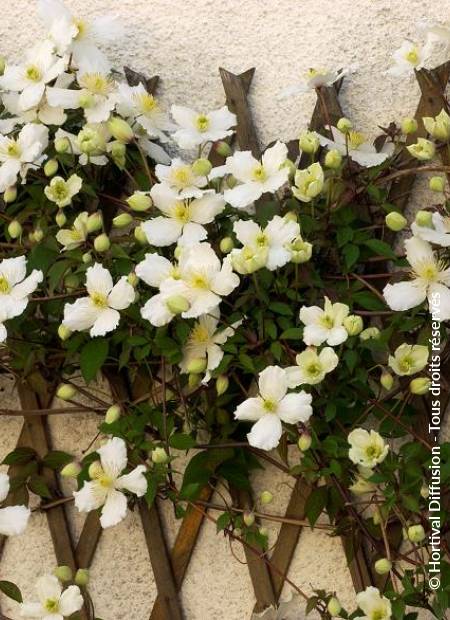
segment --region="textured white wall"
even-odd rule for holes
[[[311,66],[339,67],[357,63],[359,70],[346,83],[342,96],[344,109],[362,129],[374,135],[378,125],[414,112],[419,90],[411,80],[394,81],[383,75],[389,64],[391,51],[400,45],[402,37],[415,37],[414,23],[422,18],[441,19],[450,11],[450,0],[438,2],[418,0],[205,0],[73,0],[68,3],[74,11],[87,16],[114,11],[122,17],[127,37],[109,50],[118,66],[126,64],[149,75],[160,74],[161,80],[160,93],[165,104],[180,103],[206,109],[222,105],[223,93],[217,69],[220,65],[238,74],[254,65],[257,69],[250,98],[259,135],[263,145],[276,138],[291,139],[304,127],[310,117],[314,103],[314,95],[301,95],[280,103],[276,95]],[[124,523],[103,536],[93,568],[93,596],[98,606],[97,614],[106,620],[145,620],[155,596],[155,588],[137,515],[130,515]],[[239,620],[249,617],[253,605],[251,586],[246,568],[233,559],[223,538],[215,534],[213,526],[208,524],[203,531],[183,588],[183,598],[187,620]],[[290,577],[305,590],[320,587],[335,589],[345,604],[353,605],[354,595],[339,541],[319,531],[304,531],[296,552]],[[34,513],[28,534],[23,538],[9,541],[0,571],[3,578],[17,580],[26,594],[30,594],[36,575],[55,564],[44,516]],[[3,0],[0,24],[0,54],[18,59],[23,49],[34,42],[43,31],[37,19],[34,0]],[[83,415],[76,426],[66,416],[51,420],[55,448],[71,450],[88,443],[85,439],[95,434],[96,420]],[[290,491],[277,472],[266,471],[254,481],[258,489],[268,488],[280,495],[280,502],[276,507],[281,515]],[[0,459],[12,448],[20,430],[20,419],[0,420]],[[0,399],[16,408],[17,400],[10,381],[1,379],[6,390]],[[177,525],[168,509],[165,520],[172,541]],[[2,600],[2,611],[17,619],[17,607]],[[73,530],[79,532],[81,520],[73,515]]]

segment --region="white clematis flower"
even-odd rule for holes
[[[178,158],[174,158],[169,165],[164,165],[158,164],[155,168],[156,175],[161,182],[171,189],[180,199],[191,198],[202,198],[204,191],[200,188],[204,188],[207,183],[206,177],[196,175],[193,170],[191,165]]]
[[[127,451],[125,442],[122,438],[113,437],[97,450],[100,458],[99,466],[95,468],[95,478],[89,482],[85,482],[81,490],[74,492],[75,504],[80,512],[88,512],[102,507],[100,522],[103,528],[114,526],[125,518],[127,511],[127,499],[123,491],[128,491],[141,498],[147,491],[147,481],[144,474],[146,470],[145,465],[140,465],[127,474],[122,474],[127,466]]]
[[[442,247],[450,247],[450,217],[442,215],[436,212],[434,212],[431,217],[432,227],[424,226],[419,226],[416,222],[412,223],[411,228],[414,236],[426,241]]]
[[[23,505],[19,505],[15,506],[8,506],[0,509],[0,535],[5,536],[20,535],[25,531],[31,513],[29,508]],[[8,475],[0,472],[0,503],[6,499],[10,489],[10,483]]]
[[[239,151],[228,157],[224,166],[220,167],[221,171],[231,174],[240,182],[237,186],[231,189],[225,190],[224,195],[225,200],[235,208],[246,208],[261,197],[266,192],[272,193],[279,189],[288,180],[289,172],[288,168],[283,165],[287,158],[288,152],[285,144],[278,141],[264,152],[260,161],[254,157],[250,151]]]
[[[294,388],[303,385],[315,385],[323,381],[326,375],[330,372],[335,369],[339,361],[339,358],[331,347],[325,347],[318,353],[316,349],[311,347],[296,356],[296,361],[297,365],[286,369],[288,380],[288,388]]]
[[[349,315],[349,308],[346,304],[338,303],[331,303],[328,297],[325,297],[324,306],[324,310],[317,306],[308,307],[304,306],[300,309],[300,319],[305,325],[303,336],[303,341],[308,345],[319,346],[325,342],[331,346],[336,346],[344,342],[348,337],[348,333],[343,325],[344,319]]]
[[[63,325],[73,331],[83,331],[89,329],[91,337],[102,336],[118,327],[120,319],[119,311],[127,308],[134,302],[135,292],[132,286],[128,283],[126,276],[122,276],[114,286],[110,272],[99,263],[95,264],[87,269],[86,276],[86,288],[89,296],[78,299],[73,303],[65,305]]]
[[[189,309],[190,303],[188,298],[189,292],[185,283],[180,280],[171,279],[167,279],[160,283],[159,293],[151,297],[141,309],[141,316],[155,326],[158,327],[168,324],[179,312],[175,311],[174,303],[185,310]]]
[[[65,59],[55,56],[52,42],[47,40],[38,44],[27,52],[25,64],[18,65],[7,65],[4,74],[0,78],[0,89],[20,93],[18,102],[20,110],[26,111],[39,105],[44,95],[47,84],[57,78],[65,69]]]
[[[154,288],[159,288],[164,281],[168,279],[179,279],[179,273],[178,266],[173,264],[166,258],[155,253],[146,253],[144,260],[137,264],[135,270],[136,275],[148,285]]]
[[[211,379],[211,372],[219,366],[224,354],[221,347],[227,340],[235,334],[235,330],[243,321],[235,322],[233,325],[224,329],[218,329],[219,319],[219,311],[215,310],[209,315],[205,315],[201,316],[192,329],[183,348],[183,357],[179,365],[182,373],[189,373],[189,365],[195,360],[205,360],[206,364],[205,373],[202,383],[206,384]]]
[[[22,603],[20,613],[21,617],[25,618],[47,620],[62,620],[71,616],[82,608],[84,601],[78,586],[72,585],[63,590],[63,587],[56,576],[48,574],[40,577],[36,584],[36,589],[39,601],[40,602]]]
[[[117,111],[123,117],[129,120],[137,122],[146,132],[150,138],[157,138],[163,143],[169,141],[166,132],[174,130],[175,126],[169,119],[167,114],[162,110],[158,101],[152,94],[147,91],[142,83],[132,87],[123,83],[118,85],[117,100]]]
[[[293,424],[300,422],[306,422],[312,414],[311,402],[313,397],[305,392],[287,394],[288,380],[285,370],[277,366],[269,366],[260,373],[258,382],[259,390],[259,396],[247,399],[236,408],[234,415],[236,419],[241,420],[255,422],[251,431],[247,436],[250,445],[265,450],[270,450],[278,446],[282,433],[282,422]]]
[[[54,203],[60,208],[70,205],[74,196],[78,194],[82,186],[82,179],[77,174],[73,174],[65,181],[62,177],[58,176],[52,178],[48,186],[44,187],[44,192],[47,198]]]
[[[357,428],[348,435],[348,443],[350,444],[349,455],[350,460],[357,465],[367,468],[372,469],[386,458],[389,450],[389,446],[385,444],[384,440],[379,433],[373,430],[368,431],[361,428]]]
[[[348,155],[352,160],[364,167],[370,167],[379,165],[389,157],[391,156],[394,150],[394,145],[391,143],[386,143],[383,147],[380,152],[377,152],[374,146],[368,142],[363,134],[357,131],[351,130],[345,135],[335,127],[332,126],[328,128],[332,135],[332,140],[321,135],[319,135],[320,144],[330,149],[336,149],[344,156]]]
[[[45,94],[38,105],[26,111],[22,111],[19,104],[20,96],[18,93],[3,93],[2,98],[5,109],[13,117],[0,120],[0,131],[3,133],[9,133],[14,130],[16,126],[37,122],[47,125],[61,126],[67,120],[67,116],[64,112],[64,108],[49,106]]]
[[[396,77],[399,77],[406,74],[413,74],[415,70],[421,69],[427,61],[431,52],[431,47],[429,39],[423,46],[421,46],[409,40],[404,40],[401,46],[393,54],[394,65],[387,71],[387,73]]]
[[[230,112],[226,106],[209,113],[200,113],[189,108],[182,106],[173,105],[171,109],[171,113],[176,122],[178,127],[172,137],[181,149],[189,149],[210,142],[214,142],[231,135],[234,131],[230,128],[235,126],[237,122],[236,115]]]
[[[291,86],[282,91],[279,97],[281,99],[289,97],[325,86],[330,86],[350,72],[352,72],[350,68],[338,70],[330,70],[322,68],[309,68],[307,72],[302,76],[303,78],[302,82]]]
[[[290,244],[300,235],[300,227],[297,222],[275,215],[263,230],[256,222],[249,220],[239,220],[233,224],[233,229],[237,238],[245,247],[262,252],[265,258],[265,262],[263,266],[272,271],[287,264],[291,260],[292,253],[290,249]],[[243,251],[238,249],[233,251],[232,255]]]
[[[28,304],[28,298],[36,289],[38,285],[43,279],[43,273],[39,270],[33,270],[30,275],[26,278],[26,259],[24,255],[20,257],[5,259],[0,262],[0,342],[6,339],[6,330],[3,324],[4,321],[18,316],[23,313]]]
[[[208,236],[204,225],[214,222],[214,218],[224,210],[225,202],[222,196],[212,191],[206,191],[201,198],[180,200],[174,192],[164,184],[158,184],[153,186],[150,193],[154,204],[164,215],[146,221],[141,225],[151,246],[161,247],[171,245],[178,242],[179,245],[186,245],[205,240]]]
[[[412,345],[405,343],[396,348],[393,356],[389,354],[388,364],[397,375],[402,376],[410,376],[419,372],[424,369],[427,364],[429,356],[429,350],[427,346],[421,345]]]
[[[386,597],[382,596],[377,587],[368,586],[364,591],[357,594],[356,599],[358,605],[365,615],[356,617],[355,620],[390,620],[392,616],[392,610],[390,601]]]
[[[43,151],[48,147],[48,128],[42,125],[30,123],[24,126],[16,138],[0,135],[0,192],[4,192],[8,187],[13,186],[16,182],[19,174],[24,182],[28,171],[32,167],[38,167],[45,158]]]
[[[88,225],[89,213],[85,211],[78,214],[74,221],[73,225],[71,229],[61,229],[56,234],[56,239],[63,247],[62,251],[66,251],[75,249],[83,244],[87,238],[88,234]]]
[[[428,242],[416,237],[405,240],[406,257],[412,269],[411,280],[392,284],[387,284],[383,292],[386,302],[391,309],[398,311],[404,311],[420,305],[427,299],[431,308],[439,301],[439,320],[450,320],[450,269],[436,256]]]

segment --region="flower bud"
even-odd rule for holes
[[[143,226],[138,225],[140,226],[135,227],[134,232],[134,236],[137,242],[141,244],[142,245],[147,245],[148,243],[147,237],[142,227]]]
[[[338,120],[337,125],[336,125],[338,130],[345,134],[349,132],[353,127],[353,123],[347,118],[343,117]]]
[[[419,524],[415,525],[413,525],[409,527],[407,531],[407,535],[409,540],[414,543],[418,543],[424,540],[426,536],[423,526]]]
[[[340,603],[338,599],[336,597],[332,597],[329,601],[327,606],[327,610],[329,614],[333,617],[334,616],[338,616],[340,613],[342,608]]]
[[[130,125],[123,119],[119,117],[114,117],[107,123],[108,129],[113,137],[120,142],[124,143],[128,143],[132,141],[134,137],[134,133]]]
[[[237,179],[231,174],[226,177],[226,183],[228,188],[233,189],[237,184]]]
[[[319,139],[316,133],[307,131],[301,134],[299,140],[299,148],[302,152],[310,154],[316,153],[320,146]]]
[[[60,228],[64,226],[67,221],[67,218],[63,210],[59,210],[55,217],[55,221],[56,223]]]
[[[2,56],[0,56],[0,75],[3,75],[6,67],[6,61],[4,57]]]
[[[224,237],[220,242],[220,251],[224,254],[228,254],[233,249],[234,245],[233,241],[231,237]]]
[[[383,370],[383,371],[380,378],[380,383],[384,389],[388,391],[392,389],[394,383],[394,379],[391,373],[385,370]]]
[[[377,508],[376,507],[372,516],[372,520],[374,525],[379,525],[381,522],[381,514],[379,509]]]
[[[370,339],[377,339],[380,335],[380,330],[376,327],[369,327],[367,328],[361,332],[359,336],[362,341],[366,341]]]
[[[262,505],[266,505],[271,503],[273,500],[273,494],[269,491],[265,490],[267,491],[263,491],[260,496],[260,501]]]
[[[287,167],[288,171],[288,177],[292,179],[294,178],[297,168],[295,164],[288,157],[283,163],[280,168],[282,169]]]
[[[73,385],[69,384],[61,384],[58,388],[56,392],[56,396],[60,399],[66,401],[70,400],[76,395],[77,391],[75,387]]]
[[[150,196],[145,193],[140,191],[135,191],[126,201],[130,208],[135,211],[147,211],[152,205],[152,200]]]
[[[420,161],[426,161],[430,160],[434,157],[436,149],[434,143],[429,140],[422,138],[418,138],[417,143],[410,145],[406,147],[409,153],[414,157]]]
[[[121,414],[121,409],[119,405],[111,405],[106,412],[105,416],[105,420],[104,420],[106,424],[112,424],[118,420]]]
[[[424,395],[428,393],[431,384],[431,380],[427,377],[420,377],[412,380],[409,385],[410,392],[415,395]]]
[[[152,450],[151,455],[151,459],[153,463],[158,464],[164,464],[168,462],[169,461],[169,457],[166,451],[163,447],[157,447]]]
[[[109,144],[110,148],[110,152],[113,159],[119,161],[121,164],[125,162],[126,150],[126,145],[118,141],[114,141]]]
[[[74,581],[77,586],[81,587],[85,587],[89,584],[90,574],[88,569],[80,569],[82,568],[78,569],[75,575]]]
[[[127,213],[121,213],[121,214],[113,218],[112,222],[114,227],[119,228],[123,228],[127,226],[133,222],[133,217],[131,214]]]
[[[421,485],[420,494],[423,499],[427,499],[428,498],[430,493],[429,488],[430,487],[426,484]]]
[[[9,236],[13,239],[16,239],[20,237],[22,233],[22,227],[19,221],[15,220],[14,220],[9,223],[8,228],[8,232]]]
[[[211,171],[212,167],[211,163],[208,159],[204,158],[200,158],[195,160],[192,165],[192,169],[193,173],[197,176],[208,176]]]
[[[74,462],[71,462],[64,466],[60,472],[61,476],[65,477],[66,478],[77,478],[77,477],[81,471],[81,467],[78,463]]]
[[[200,384],[201,380],[201,375],[199,374],[189,374],[188,379],[188,386],[190,389],[194,389]]]
[[[349,336],[355,336],[361,333],[363,329],[363,320],[361,316],[357,315],[349,315],[343,320],[343,325],[347,332]]]
[[[39,227],[38,226],[35,230],[30,233],[29,237],[31,242],[39,243],[41,242],[44,236],[44,234],[43,230]]]
[[[336,149],[332,149],[327,152],[325,157],[324,164],[327,168],[336,170],[341,166],[342,160],[342,156],[340,152]]]
[[[242,535],[242,530],[239,528],[234,528],[233,533],[236,537],[241,537]]]
[[[187,311],[190,306],[188,299],[180,295],[171,296],[166,302],[166,305],[172,314],[177,315]]]
[[[302,264],[310,260],[312,253],[312,244],[304,240],[300,237],[299,237],[291,243],[289,247],[291,254],[291,261],[295,264]]]
[[[416,132],[418,128],[418,124],[416,120],[413,118],[406,117],[402,120],[401,125],[401,130],[403,134],[408,135]]]
[[[307,432],[305,431],[300,436],[298,440],[298,447],[301,452],[305,452],[310,448],[312,443],[312,439],[311,435]]]
[[[82,92],[79,97],[78,102],[80,108],[86,109],[91,108],[94,104],[94,98],[92,94],[88,92]]]
[[[130,272],[127,277],[127,282],[134,288],[138,285],[139,281],[139,279],[135,272]]]
[[[407,224],[407,220],[403,215],[395,211],[393,211],[386,215],[385,220],[386,226],[391,230],[397,232],[402,230]]]
[[[298,216],[296,212],[292,211],[289,211],[283,216],[286,221],[295,222],[299,221],[298,220]]]
[[[88,233],[92,233],[96,231],[101,229],[103,225],[103,217],[101,211],[97,211],[91,214],[90,214],[87,220],[86,228]]]
[[[17,190],[16,186],[11,186],[6,189],[3,195],[3,199],[6,204],[9,204],[15,201],[17,197]]]
[[[66,153],[69,150],[70,146],[70,142],[68,138],[66,137],[61,137],[56,139],[54,143],[55,151],[60,154]]]
[[[94,239],[94,247],[96,251],[100,253],[108,251],[111,245],[109,237],[104,233],[99,235]]]
[[[58,328],[58,334],[59,338],[63,341],[67,340],[71,335],[72,331],[64,325],[61,324]]]
[[[188,363],[186,368],[189,373],[194,374],[200,374],[204,372],[206,370],[207,366],[207,362],[206,358],[194,358]]]
[[[419,210],[416,214],[415,218],[415,222],[418,226],[423,227],[432,227],[432,213],[428,211],[423,210]]]
[[[245,511],[243,514],[243,520],[245,524],[247,527],[251,527],[255,522],[255,516],[253,512],[249,511]]]
[[[79,287],[80,281],[78,276],[74,274],[68,274],[64,279],[64,285],[65,287],[68,291],[75,290]]]
[[[82,260],[84,264],[88,264],[92,262],[92,256],[90,252],[87,252],[82,255]]]
[[[220,396],[226,392],[229,386],[229,380],[227,376],[222,374],[217,377],[216,382],[216,392],[218,396]]]
[[[45,163],[44,168],[44,172],[45,176],[50,177],[54,175],[55,175],[58,170],[59,165],[57,160],[55,159],[50,159]]]
[[[68,566],[59,566],[54,569],[53,573],[57,578],[60,582],[69,582],[72,580],[73,574],[71,568]]]
[[[443,193],[444,192],[445,186],[445,178],[441,176],[433,176],[429,181],[429,187],[431,191]]]
[[[259,534],[264,537],[268,537],[269,531],[267,527],[261,526],[258,530]]]
[[[98,130],[91,127],[86,127],[79,132],[76,139],[79,148],[82,153],[89,155],[93,155],[102,152],[105,146],[105,142],[103,137]]]
[[[215,143],[214,146],[215,151],[221,156],[225,158],[230,156],[232,154],[232,150],[228,143],[222,140]]]
[[[374,565],[375,572],[380,575],[383,575],[389,573],[392,568],[392,564],[391,561],[386,558],[382,558],[378,560],[377,560]]]

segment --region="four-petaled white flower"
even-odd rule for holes
[[[424,226],[419,226],[416,222],[412,223],[411,228],[414,236],[426,241],[442,247],[450,247],[450,217],[444,216],[437,212],[434,212],[431,217],[431,221],[432,227]]]
[[[56,239],[63,247],[63,251],[73,250],[82,245],[85,241],[88,235],[88,226],[89,213],[85,211],[80,213],[74,220],[72,228],[59,230],[56,234]]]
[[[358,605],[365,615],[356,617],[355,620],[390,620],[392,616],[392,608],[389,599],[381,595],[377,587],[369,586],[364,591],[357,594],[356,599]]]
[[[327,374],[336,368],[339,358],[331,347],[324,347],[319,354],[314,347],[310,347],[296,356],[296,366],[286,368],[288,380],[288,387],[293,388],[306,384],[315,385],[321,382]]]
[[[414,345],[403,343],[395,351],[393,356],[389,354],[388,363],[389,365],[396,374],[400,376],[410,376],[419,372],[424,369],[427,364],[429,355],[429,350],[427,346],[423,345]]]
[[[428,298],[430,308],[439,304],[439,320],[450,320],[450,269],[438,257],[433,251],[431,246],[428,242],[416,237],[405,240],[406,257],[412,269],[410,281],[405,281],[393,284],[387,284],[383,292],[386,301],[390,308],[397,311],[403,311],[408,310],[421,304]]]
[[[224,210],[225,202],[222,196],[212,191],[205,191],[201,198],[187,199],[181,200],[166,184],[158,184],[153,186],[150,193],[155,205],[164,215],[146,221],[141,225],[151,246],[161,247],[171,245],[176,242],[180,245],[185,245],[205,240],[208,236],[204,225],[214,222],[214,218]]]
[[[53,177],[48,186],[44,187],[44,192],[47,198],[61,208],[70,205],[74,196],[79,193],[82,186],[82,179],[77,174],[73,174],[65,181],[61,176]]]
[[[230,112],[226,106],[214,111],[207,113],[200,113],[187,107],[181,106],[173,105],[171,109],[171,113],[177,124],[178,128],[172,136],[180,148],[185,149],[189,149],[210,142],[215,142],[233,134],[234,131],[230,128],[235,126],[237,122],[236,115]]]
[[[425,64],[430,56],[431,50],[430,42],[429,40],[422,46],[408,40],[404,40],[401,46],[393,54],[394,65],[387,70],[387,73],[396,77],[406,74],[413,74],[415,70],[421,69]]]
[[[335,127],[332,126],[328,128],[332,135],[332,140],[319,134],[319,139],[322,146],[338,150],[344,156],[348,155],[352,160],[364,167],[370,167],[379,165],[392,155],[395,146],[387,141],[378,153],[374,146],[368,142],[363,134],[357,131],[351,130],[345,134],[340,131]]]
[[[155,168],[156,175],[161,182],[173,190],[179,199],[190,198],[202,198],[204,191],[200,188],[204,188],[207,183],[206,177],[197,175],[193,170],[191,165],[178,158],[174,158],[169,165],[158,164]]]
[[[48,128],[43,125],[31,123],[25,125],[21,130],[17,138],[0,135],[0,192],[4,192],[9,187],[13,186],[16,182],[19,174],[24,182],[29,168],[38,166],[45,158],[43,151],[48,147]]]
[[[0,89],[20,93],[18,102],[20,110],[26,111],[39,105],[44,95],[47,84],[57,78],[57,76],[63,72],[65,67],[65,60],[56,56],[51,41],[46,40],[35,46],[27,52],[25,63],[20,65],[7,65],[4,74],[0,78]]]
[[[68,618],[81,609],[83,605],[83,598],[78,586],[72,585],[63,590],[63,587],[57,577],[53,575],[48,574],[40,577],[36,584],[36,589],[39,602],[21,603],[21,617],[25,618],[47,620],[64,620],[64,618]]]
[[[261,197],[266,192],[273,193],[288,181],[289,170],[284,164],[287,158],[288,152],[285,144],[278,141],[264,152],[260,161],[254,157],[250,151],[239,151],[227,158],[225,165],[220,167],[218,171],[233,175],[240,183],[233,188],[224,191],[225,201],[236,208],[246,208]]]
[[[251,431],[247,436],[250,445],[265,450],[270,450],[278,446],[282,433],[282,422],[293,424],[300,422],[306,422],[312,414],[311,400],[312,396],[302,391],[298,393],[287,393],[288,387],[288,380],[285,370],[276,366],[269,366],[260,373],[258,383],[260,393],[257,397],[249,398],[237,407],[234,414],[236,419],[241,420],[255,422]]]
[[[121,84],[118,86],[117,101],[117,110],[120,115],[129,120],[137,122],[147,133],[150,138],[156,138],[163,142],[167,142],[168,138],[165,132],[173,130],[175,126],[169,119],[167,113],[163,111],[158,101],[152,94],[147,91],[142,83],[135,86],[130,86],[126,84]]]
[[[343,324],[344,319],[349,315],[349,308],[346,304],[338,303],[332,303],[327,296],[324,299],[324,309],[317,306],[308,307],[304,306],[300,309],[300,319],[305,325],[303,336],[303,341],[308,345],[319,346],[325,342],[331,346],[336,346],[344,342],[348,337],[348,333]]]
[[[265,258],[264,266],[268,269],[272,271],[287,264],[291,260],[292,253],[290,249],[290,244],[300,235],[300,227],[297,222],[275,215],[263,230],[256,222],[249,220],[239,220],[233,224],[233,229],[237,238],[244,246],[244,248],[250,248],[256,253],[258,252],[263,254]],[[233,263],[237,266],[235,254],[243,252],[241,248],[232,251],[232,257]]]
[[[18,505],[14,506],[8,506],[0,509],[0,535],[5,536],[19,535],[23,533],[27,526],[30,515],[31,514],[29,508],[23,505]],[[0,503],[6,499],[10,489],[10,483],[8,475],[0,472]]]
[[[205,360],[206,364],[205,375],[202,382],[206,383],[210,380],[211,372],[219,366],[224,354],[221,347],[227,340],[235,334],[235,331],[242,321],[235,322],[230,326],[223,329],[218,329],[219,321],[219,311],[215,310],[209,315],[205,315],[201,316],[194,326],[190,333],[186,342],[183,347],[183,357],[179,365],[182,373],[188,373],[190,363],[194,360]]]
[[[279,97],[281,99],[312,90],[325,86],[330,86],[351,71],[351,69],[331,70],[320,68],[309,68],[307,72],[303,75],[303,81],[287,88],[282,91]]]
[[[349,455],[350,460],[357,465],[372,469],[386,458],[389,450],[389,446],[385,444],[384,440],[379,433],[374,430],[367,431],[361,428],[357,428],[348,435],[348,443],[350,444]]]
[[[86,288],[89,296],[78,299],[73,303],[65,305],[63,325],[73,331],[83,331],[89,329],[91,337],[102,336],[116,328],[120,320],[119,310],[124,310],[132,304],[135,298],[135,292],[133,288],[128,282],[126,276],[122,276],[114,286],[111,273],[99,263],[95,264],[87,269],[86,276]]]
[[[144,474],[146,470],[145,465],[139,465],[126,475],[122,473],[127,467],[127,449],[124,439],[113,437],[97,450],[101,461],[95,468],[95,478],[85,483],[79,491],[74,492],[75,504],[80,512],[89,512],[102,507],[100,522],[103,528],[114,526],[125,518],[127,511],[127,499],[123,491],[128,491],[141,498],[147,491],[147,481]]]

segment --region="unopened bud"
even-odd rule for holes
[[[311,435],[307,432],[305,432],[299,437],[298,442],[298,447],[300,451],[305,452],[310,448],[312,443],[312,439]]]
[[[338,120],[337,125],[337,129],[343,133],[347,133],[353,128],[353,124],[348,118],[344,117],[343,117]]]
[[[245,511],[243,514],[243,520],[245,524],[247,527],[251,527],[255,522],[255,516],[253,512],[249,511]]]
[[[258,530],[259,534],[264,537],[268,537],[269,533],[269,531],[267,527],[261,526]]]
[[[56,396],[60,399],[66,401],[70,400],[76,395],[77,391],[75,387],[73,385],[69,384],[61,384],[58,388],[56,392]]]
[[[59,210],[55,217],[56,224],[61,228],[62,227],[66,224],[67,220],[67,218],[63,210]]]
[[[416,132],[418,128],[418,124],[416,120],[412,118],[407,117],[402,120],[401,125],[401,129],[403,134],[408,135]]]
[[[357,315],[349,315],[344,319],[343,324],[349,336],[355,336],[361,333],[363,329],[363,321],[361,316]]]
[[[45,176],[50,177],[54,175],[58,170],[59,165],[57,160],[53,159],[49,159],[45,164],[44,167],[44,172]]]
[[[299,148],[302,152],[310,154],[316,153],[320,145],[318,135],[314,132],[305,131],[301,134],[299,138]]]
[[[201,380],[201,375],[192,373],[188,375],[188,386],[190,389],[194,389],[200,384]]]
[[[97,236],[94,240],[94,247],[96,251],[101,253],[109,250],[111,244],[110,241],[109,237],[104,233],[102,234]]]
[[[139,279],[135,272],[130,272],[127,277],[127,281],[133,288],[137,286],[139,282]]]
[[[327,168],[336,170],[341,166],[342,162],[342,156],[340,152],[336,149],[332,149],[327,152],[325,157],[324,164]]]
[[[265,490],[267,491],[263,491],[260,496],[260,500],[261,504],[265,505],[270,504],[273,500],[273,494],[269,491]]]
[[[180,295],[175,295],[166,300],[166,305],[172,314],[177,315],[187,311],[190,307],[190,303],[187,298]]]
[[[152,205],[152,200],[150,196],[145,193],[140,191],[136,191],[129,197],[128,197],[126,201],[130,208],[135,211],[147,211]]]
[[[79,97],[78,102],[80,108],[86,109],[91,108],[94,104],[94,98],[92,94],[88,92],[82,92]]]
[[[169,461],[169,457],[166,451],[163,447],[157,447],[152,450],[151,455],[151,459],[153,463],[158,464],[164,464],[168,462]]]
[[[211,171],[212,167],[211,163],[208,159],[204,158],[199,158],[193,162],[192,166],[192,170],[195,175],[200,176],[208,176]]]
[[[106,412],[105,417],[105,423],[108,424],[112,424],[118,420],[121,414],[121,409],[119,405],[111,405]]]
[[[392,389],[394,383],[394,379],[391,373],[385,370],[384,369],[380,377],[380,383],[384,389],[388,390],[388,391]]]
[[[187,370],[189,373],[196,374],[200,374],[204,372],[206,370],[207,366],[207,362],[206,358],[194,358],[194,359],[190,361],[187,365]]]
[[[342,608],[340,603],[338,599],[336,597],[332,597],[329,601],[327,606],[327,610],[329,614],[333,617],[334,616],[338,616],[340,613]]]
[[[82,260],[84,264],[88,264],[92,262],[92,256],[90,252],[87,252],[82,255]]]
[[[407,533],[408,539],[412,542],[417,543],[421,542],[425,539],[426,535],[423,526],[419,524],[415,525],[413,525],[408,528]]]
[[[71,568],[68,566],[59,566],[54,569],[53,573],[57,578],[60,581],[64,583],[65,582],[69,582],[72,580],[73,574]]]
[[[60,473],[62,477],[69,478],[77,478],[77,477],[81,471],[81,467],[78,463],[74,462],[71,462],[66,465],[62,468]]]
[[[429,187],[431,191],[443,193],[444,192],[445,186],[445,178],[441,176],[433,176],[429,181]]]
[[[430,493],[429,488],[430,487],[426,484],[424,484],[421,486],[420,493],[421,497],[425,499],[427,499],[428,498]]]
[[[6,189],[3,195],[3,199],[6,204],[9,204],[15,201],[17,197],[17,190],[16,186],[11,186]]]
[[[134,230],[134,236],[136,240],[136,241],[142,245],[144,245],[148,244],[147,236],[146,235],[142,227],[143,226],[138,225]]]
[[[123,119],[119,117],[113,117],[107,124],[109,130],[112,136],[117,140],[123,143],[129,143],[134,137],[134,133],[130,125]]]
[[[362,341],[366,341],[370,339],[375,339],[379,338],[380,334],[380,330],[376,327],[369,327],[367,328],[361,332],[359,336]]]
[[[71,330],[64,325],[61,324],[58,328],[58,334],[59,338],[63,341],[67,340],[71,335],[72,334]]]
[[[14,220],[9,223],[8,228],[8,233],[12,239],[16,239],[20,237],[22,233],[22,227],[19,221],[15,220]]]
[[[287,168],[288,170],[288,177],[292,179],[295,175],[297,168],[293,161],[289,159],[286,159],[281,166],[281,168]]]
[[[382,558],[378,560],[377,560],[374,565],[375,572],[380,575],[383,575],[389,573],[392,568],[392,564],[391,561],[386,558]]]
[[[232,238],[230,237],[224,237],[220,242],[220,251],[224,254],[228,254],[234,248],[234,244]]]
[[[219,141],[215,143],[214,147],[217,153],[221,156],[225,158],[230,156],[232,154],[232,150],[228,143],[224,141]]]
[[[216,380],[216,391],[218,396],[220,396],[226,392],[229,386],[229,380],[227,376],[225,375],[219,375]]]
[[[232,175],[228,175],[226,178],[226,183],[228,188],[233,189],[237,184],[237,179]]]
[[[33,231],[30,233],[29,237],[32,242],[39,243],[41,242],[44,236],[44,233],[42,229],[38,227]]]
[[[89,584],[90,574],[88,569],[81,569],[81,568],[77,570],[74,580],[75,584],[80,587],[85,587]]]
[[[121,213],[121,214],[113,218],[112,222],[114,227],[121,228],[123,228],[127,226],[133,222],[133,217],[131,214],[127,213]]]
[[[427,394],[431,385],[431,380],[426,377],[420,377],[412,380],[409,385],[410,392],[415,395],[423,395]]]
[[[405,217],[401,214],[395,211],[393,211],[386,215],[385,220],[386,226],[391,230],[397,232],[402,230],[407,225],[407,221]]]
[[[3,75],[6,67],[6,61],[4,57],[2,56],[0,56],[0,75]]]
[[[432,227],[432,213],[428,211],[423,210],[419,210],[416,214],[415,218],[415,222],[418,226],[423,227]]]
[[[70,291],[76,290],[79,287],[80,281],[78,276],[74,274],[68,274],[64,279],[64,285],[67,290]]]
[[[91,214],[90,214],[87,220],[86,227],[88,233],[92,233],[97,231],[101,229],[103,225],[103,219],[102,212],[97,211]]]

